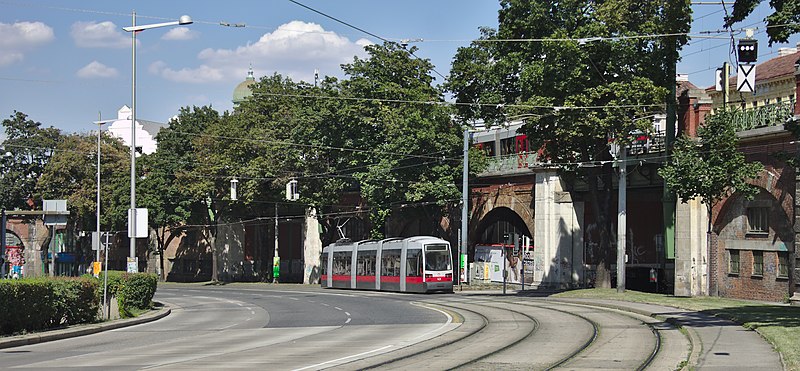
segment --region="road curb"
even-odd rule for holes
[[[67,328],[53,330],[4,338],[0,338],[0,349],[9,348],[75,337],[87,335],[120,328],[151,322],[165,317],[171,313],[171,308],[165,304],[160,308],[146,313],[134,318],[123,319],[100,323],[71,326]]]

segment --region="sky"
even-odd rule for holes
[[[194,23],[187,26],[152,29],[137,33],[137,118],[165,123],[183,107],[209,105],[221,112],[232,109],[231,97],[234,87],[245,78],[251,64],[256,78],[277,73],[296,80],[312,81],[315,69],[323,75],[342,77],[340,65],[365,56],[363,45],[382,42],[368,33],[395,41],[406,39],[419,48],[417,56],[431,60],[437,71],[446,77],[457,48],[479,37],[479,27],[497,27],[498,0],[414,0],[392,1],[348,0],[297,0],[303,4],[354,26],[350,27],[286,0],[173,0],[169,1],[29,0],[0,0],[0,118],[8,118],[16,109],[46,126],[53,126],[67,132],[88,132],[96,128],[92,121],[115,118],[120,107],[131,103],[131,35],[121,29],[132,24],[132,11],[136,12],[138,25],[173,21],[185,14],[193,17]],[[680,52],[684,59],[678,65],[678,73],[689,73],[689,80],[699,87],[713,86],[714,70],[729,58],[730,37],[714,33],[722,39],[695,39]],[[779,47],[794,47],[800,38],[794,35],[788,44],[767,46],[762,19],[772,11],[764,1],[752,16],[738,26],[757,27],[756,36],[759,41],[759,63],[776,55]],[[694,19],[691,34],[720,29],[725,12],[719,3],[713,5],[693,5]]]

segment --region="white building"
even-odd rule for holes
[[[159,130],[167,124],[144,120],[137,119],[136,128],[136,147],[140,149],[141,153],[146,154],[151,154],[155,152],[157,148],[157,143],[155,137]],[[108,131],[112,136],[120,139],[128,146],[130,146],[131,132],[131,110],[127,105],[123,105],[118,112],[118,118],[109,126]]]

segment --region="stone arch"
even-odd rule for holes
[[[476,241],[478,236],[482,235],[485,230],[498,221],[504,221],[508,222],[516,229],[520,231],[522,235],[528,236],[529,238],[533,237],[532,231],[522,217],[514,210],[508,207],[496,207],[484,214],[482,218],[478,222],[475,231]]]
[[[509,184],[493,185],[472,190],[471,211],[469,227],[470,236],[478,236],[491,224],[486,224],[486,221],[507,213],[508,221],[512,221],[517,229],[527,231],[527,235],[533,237],[535,227],[534,196],[533,184],[527,183],[520,183],[515,185]],[[475,245],[474,237],[470,237],[470,245]],[[494,219],[493,222],[500,219]]]

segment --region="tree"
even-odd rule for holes
[[[71,134],[62,137],[35,186],[36,193],[47,199],[68,199],[71,220],[76,230],[96,230],[97,192],[96,174],[97,170],[97,145],[95,136],[79,134]],[[129,166],[126,148],[120,140],[104,134],[101,138],[101,225],[107,230],[121,230],[126,227],[129,189],[129,172],[125,171]]]
[[[685,135],[677,140],[673,154],[673,161],[664,166],[659,172],[667,184],[684,202],[699,197],[706,206],[708,213],[708,226],[707,233],[712,233],[712,211],[718,203],[735,192],[750,198],[758,192],[758,188],[747,182],[754,179],[763,167],[760,163],[745,161],[745,156],[737,149],[738,139],[733,123],[734,110],[724,110],[706,117],[705,123],[698,128],[698,141]]]
[[[203,223],[208,215],[204,197],[194,195],[183,185],[192,183],[190,176],[184,184],[178,181],[179,174],[190,174],[198,169],[194,159],[194,139],[209,126],[220,120],[218,112],[208,106],[194,107],[182,107],[177,118],[170,121],[169,126],[160,130],[156,137],[158,145],[156,153],[143,156],[137,164],[141,165],[145,177],[141,182],[137,182],[137,201],[143,207],[148,208],[148,219],[150,227],[156,232],[155,250],[158,252],[160,269],[166,280],[166,273],[164,269],[164,249],[169,243],[168,238],[174,238],[181,227],[187,224]]]
[[[15,111],[10,118],[3,120],[2,124],[6,133],[6,138],[3,142],[3,154],[0,160],[0,207],[7,209],[32,209],[34,205],[28,204],[29,200],[38,204],[41,197],[36,192],[36,183],[44,171],[46,165],[53,154],[61,135],[60,130],[51,127],[42,129],[42,124],[29,119],[27,115],[21,112]]]
[[[358,181],[362,195],[369,205],[373,237],[383,237],[386,219],[399,203],[432,203],[442,207],[458,199],[460,192],[457,182],[460,178],[462,129],[451,121],[449,109],[443,105],[443,90],[433,86],[432,63],[412,57],[417,48],[407,49],[393,43],[365,47],[369,57],[365,59],[354,58],[354,62],[341,66],[349,79],[342,81],[342,95],[346,97],[372,98],[376,100],[358,100],[351,103],[351,114],[344,119],[348,132],[359,141],[353,146],[370,150],[351,154],[351,164],[365,166],[352,174]]]
[[[769,37],[769,44],[771,47],[773,43],[787,43],[790,35],[800,32],[800,2],[793,0],[770,0],[770,7],[775,11],[765,18],[767,26],[766,32]],[[727,28],[731,28],[734,24],[742,21],[749,16],[763,0],[736,0],[733,7],[733,11],[731,15],[726,17],[724,25]]]
[[[691,10],[688,1],[642,1],[620,0],[601,2],[534,0],[502,0],[498,16],[499,30],[483,29],[481,38],[468,47],[459,49],[454,59],[450,78],[445,86],[457,98],[459,119],[466,121],[481,120],[493,125],[522,116],[527,123],[523,128],[533,148],[540,148],[544,158],[561,168],[564,174],[586,183],[599,231],[599,262],[597,279],[600,286],[610,287],[610,264],[613,260],[610,250],[612,178],[610,139],[621,145],[629,143],[632,132],[651,132],[653,122],[643,119],[662,111],[673,78],[667,73],[686,37],[641,37],[645,35],[658,35],[689,32]],[[575,164],[603,164],[589,169],[576,168]]]

